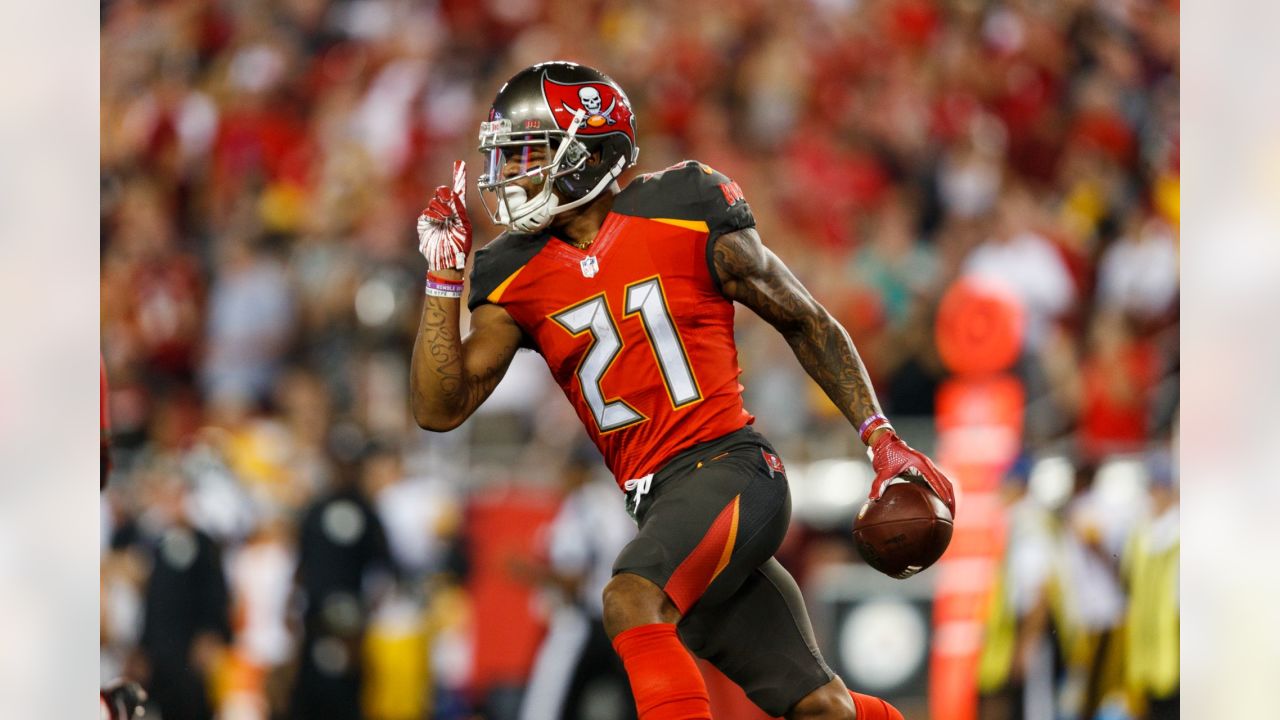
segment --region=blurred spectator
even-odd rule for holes
[[[198,350],[204,322],[204,286],[197,258],[179,247],[171,196],[162,179],[142,176],[121,180],[114,196],[104,197],[104,210],[110,211],[103,228],[105,243],[102,264],[102,315],[108,375],[114,380],[132,380],[135,374],[115,365],[124,359],[141,372],[146,386],[156,387],[190,379],[196,371]]]
[[[970,220],[983,217],[994,208],[1001,183],[1002,170],[1001,161],[1003,130],[994,119],[984,118],[974,123],[974,130],[949,147],[938,165],[936,183],[942,206],[947,214],[954,218]]]
[[[219,548],[209,536],[193,527],[187,516],[185,479],[173,468],[159,462],[146,481],[149,486],[147,528],[155,543],[151,573],[146,587],[143,614],[145,619],[139,643],[149,669],[148,691],[164,717],[177,720],[210,720],[215,715],[207,689],[231,639],[229,596]]]
[[[513,561],[512,571],[550,592],[553,605],[548,629],[537,657],[521,707],[521,720],[585,720],[589,718],[635,719],[635,704],[624,669],[605,632],[603,622],[603,589],[612,576],[613,560],[635,533],[635,523],[628,517],[614,483],[598,476],[603,463],[595,447],[579,443],[561,473],[562,504],[548,531],[547,566]]]
[[[1061,618],[1059,579],[1061,571],[1059,557],[1062,529],[1042,500],[1028,491],[1033,459],[1023,454],[1006,476],[1001,489],[1007,520],[1003,559],[987,613],[978,683],[980,694],[979,717],[985,720],[1033,720],[1053,717],[1055,676],[1061,666],[1057,636]]]
[[[380,519],[385,529],[392,556],[404,575],[416,583],[446,572],[458,575],[456,543],[460,542],[461,510],[456,490],[439,478],[404,477],[403,466],[398,455],[388,454],[376,460],[370,470],[370,490]]]
[[[868,242],[852,256],[849,274],[863,279],[876,293],[878,306],[883,313],[884,326],[882,334],[859,333],[859,350],[873,358],[878,391],[886,411],[896,414],[929,415],[933,410],[933,399],[942,370],[933,345],[933,319],[932,306],[936,304],[941,272],[935,248],[916,237],[918,211],[913,202],[896,195],[883,203]]]
[[[883,205],[877,217],[877,221],[868,242],[854,255],[850,273],[863,277],[877,293],[887,322],[895,327],[905,325],[912,307],[912,300],[936,286],[937,269],[933,251],[929,246],[919,242],[915,234],[915,208],[904,199],[894,198]]]
[[[292,587],[291,578],[296,562],[292,541],[293,529],[288,521],[280,516],[264,520],[243,546],[229,557],[228,572],[237,620],[235,646],[237,661],[245,666],[252,677],[261,678],[260,686],[234,689],[247,695],[241,702],[252,703],[256,691],[266,698],[270,713],[283,713],[287,705],[287,666],[292,658],[295,640],[288,625]]]
[[[912,299],[902,326],[893,330],[886,339],[883,349],[876,357],[877,363],[887,375],[882,384],[881,401],[886,411],[899,415],[928,417],[933,414],[936,394],[945,371],[934,341],[935,303],[931,297],[917,296]]]
[[[1127,688],[1136,706],[1140,709],[1145,706],[1147,720],[1171,720],[1179,717],[1179,657],[1180,622],[1179,559],[1180,552],[1178,487],[1171,458],[1167,450],[1152,452],[1147,463],[1151,478],[1150,488],[1152,515],[1136,527],[1123,557],[1123,567],[1130,598],[1125,627],[1125,640],[1128,651],[1125,669]]]
[[[361,465],[339,475],[335,488],[305,511],[299,531],[297,581],[303,598],[301,663],[292,696],[291,718],[357,719],[361,719],[362,653],[366,624],[377,593],[389,589],[385,581],[380,585],[373,573],[395,571],[385,533],[369,497],[369,483],[376,479],[379,463],[394,452],[389,447],[374,443],[364,452]]]
[[[210,292],[209,326],[203,376],[205,391],[211,398],[232,398],[253,403],[265,398],[270,391],[288,342],[292,324],[292,301],[282,266],[245,237],[232,235],[225,239],[221,249],[220,270]]]
[[[1095,461],[1109,454],[1139,451],[1150,437],[1153,393],[1160,372],[1155,348],[1148,342],[1135,337],[1126,317],[1115,311],[1103,311],[1095,316],[1090,330],[1089,347],[1081,368],[1079,412],[1079,441],[1082,452]]]
[[[285,476],[291,487],[277,496],[292,506],[297,500],[295,496],[310,497],[328,485],[333,471],[328,453],[328,445],[334,422],[333,393],[316,372],[305,368],[291,367],[282,374],[276,384],[273,402],[281,416],[278,424],[261,431],[273,438],[270,444],[280,455],[276,457],[265,458],[287,470]]]
[[[1059,710],[1076,717],[1091,718],[1123,689],[1123,671],[1120,659],[1123,655],[1122,629],[1128,601],[1121,579],[1119,559],[1133,523],[1143,512],[1140,495],[1134,495],[1117,507],[1115,482],[1108,486],[1095,481],[1102,475],[1097,464],[1085,460],[1076,469],[1073,496],[1063,508],[1066,528],[1061,551],[1063,561],[1061,583],[1067,628],[1063,636],[1066,674],[1059,692]]]
[[[416,598],[407,593],[396,593],[383,599],[373,611],[363,644],[363,671],[362,704],[365,715],[370,720],[420,720],[426,716],[435,697],[428,687],[433,678],[429,663],[429,640],[425,619]]]
[[[1148,322],[1162,318],[1170,312],[1178,294],[1178,253],[1174,238],[1163,221],[1147,217],[1135,212],[1128,221],[1124,234],[1103,253],[1099,262],[1097,291],[1099,305],[1105,309],[1119,311],[1136,320]]]
[[[124,674],[139,679],[145,674],[145,667],[136,667],[143,658],[137,652],[138,640],[142,630],[145,590],[152,567],[152,548],[147,545],[140,532],[136,509],[125,506],[133,498],[125,498],[119,487],[108,489],[103,498],[102,537],[100,632],[100,661],[103,683]]]
[[[1052,323],[1065,317],[1076,299],[1076,290],[1067,267],[1054,243],[1037,231],[1034,200],[1027,189],[1016,185],[1007,189],[999,200],[996,223],[991,236],[970,253],[964,265],[964,275],[998,285],[1014,293],[1021,304],[1025,316],[1024,345],[1033,353],[1045,341]]]

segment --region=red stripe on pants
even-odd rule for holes
[[[683,615],[700,598],[721,567],[721,559],[731,551],[736,538],[736,527],[735,518],[740,496],[736,496],[718,515],[700,542],[673,573],[664,587],[665,592]]]

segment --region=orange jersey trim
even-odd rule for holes
[[[704,233],[709,233],[709,226],[705,221],[693,220],[687,220],[668,218],[648,218],[652,221],[671,225]]]
[[[490,303],[497,303],[503,293],[507,288],[523,270],[525,266],[521,266],[497,286],[486,298]]]

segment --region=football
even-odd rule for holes
[[[939,559],[948,546],[953,532],[953,518],[945,504],[921,481],[903,478],[888,485],[880,499],[867,502],[860,511],[854,523],[852,534],[858,551],[867,563],[878,571],[895,578],[907,578],[927,568]]]

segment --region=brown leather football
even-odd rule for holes
[[[880,499],[866,502],[855,520],[852,533],[857,549],[867,563],[880,572],[899,579],[909,577],[930,566],[939,559],[948,546],[953,532],[953,518],[945,504],[922,481],[910,480],[889,484]]]

